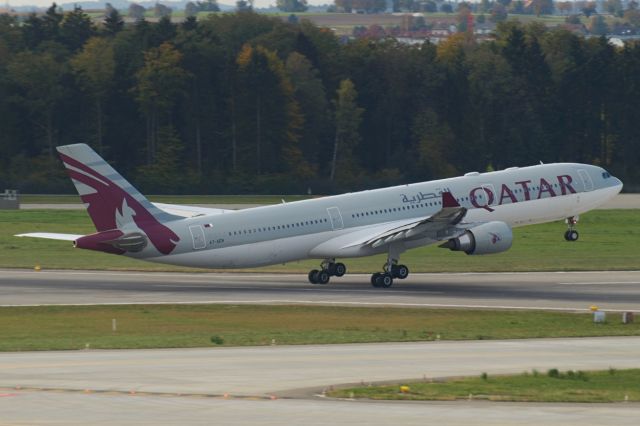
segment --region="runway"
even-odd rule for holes
[[[640,271],[578,272],[427,274],[412,274],[406,281],[397,280],[392,289],[371,288],[368,275],[350,275],[333,279],[327,286],[311,285],[303,274],[171,273],[76,271],[54,271],[0,270],[0,306],[25,305],[74,304],[215,303],[285,304],[312,304],[362,306],[441,307],[566,310],[588,310],[592,304],[609,311],[640,311]]]
[[[0,354],[0,424],[28,423],[33,424],[284,424],[421,424],[439,422],[446,424],[598,424],[635,425],[640,415],[640,404],[518,404],[465,401],[461,402],[403,403],[334,401],[313,396],[332,384],[355,383],[406,378],[430,378],[457,375],[516,373],[535,368],[543,372],[550,368],[582,370],[637,367],[640,350],[640,338],[545,339],[500,341],[445,342],[240,348],[214,348],[171,350],[74,351]]]

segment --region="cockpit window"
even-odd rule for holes
[[[607,179],[611,177],[611,174],[610,173],[605,171],[606,172],[602,172],[602,177],[605,179]]]

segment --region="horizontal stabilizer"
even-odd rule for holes
[[[53,233],[46,233],[39,232],[35,233],[29,233],[14,235],[17,237],[28,237],[50,239],[57,240],[70,241],[74,241],[84,236],[82,235],[71,234]]]
[[[153,202],[152,204],[159,209],[172,215],[188,218],[189,217],[195,217],[205,215],[214,215],[226,213],[230,213],[235,212],[235,210],[221,209],[197,206],[178,205],[161,203],[157,203]]]

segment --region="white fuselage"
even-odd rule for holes
[[[388,251],[385,247],[374,248],[361,243],[394,225],[401,226],[433,215],[442,208],[442,192],[451,192],[460,205],[469,209],[463,222],[474,223],[501,221],[513,227],[559,220],[578,215],[602,204],[620,192],[623,183],[599,167],[572,163],[561,163],[509,169],[501,171],[481,174],[473,173],[460,177],[393,187],[249,209],[223,214],[199,216],[166,224],[182,237],[176,252],[162,257],[146,251],[131,256],[158,262],[194,267],[219,268],[253,267],[310,258],[326,259],[365,256]],[[403,250],[431,244],[440,240],[435,238],[424,238],[403,243]]]

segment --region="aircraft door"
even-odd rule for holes
[[[588,192],[593,190],[593,183],[590,176],[589,175],[585,170],[579,168],[578,173],[583,183],[585,192]]]
[[[193,249],[195,250],[202,249],[206,247],[206,243],[204,231],[201,225],[195,225],[189,227],[193,242]]]
[[[340,211],[338,207],[329,207],[331,208],[327,208],[327,212],[328,212],[332,227],[333,230],[339,230],[344,228],[342,217]]]

